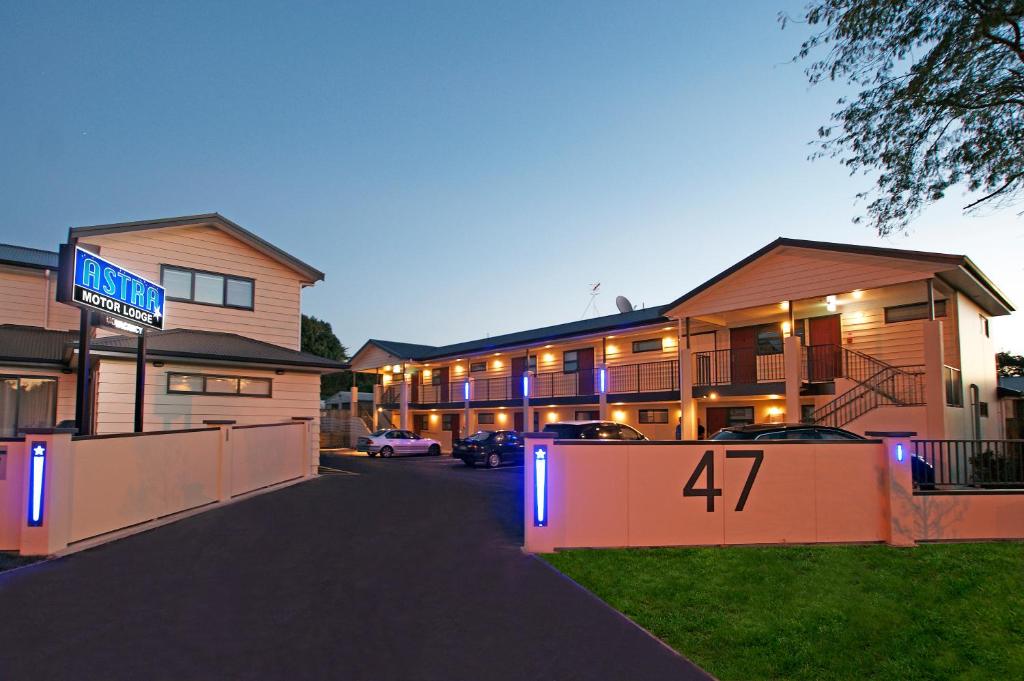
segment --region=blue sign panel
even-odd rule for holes
[[[70,302],[155,329],[163,329],[165,292],[163,287],[118,266],[80,247],[75,247],[73,270],[73,290]]]

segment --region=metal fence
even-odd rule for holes
[[[921,488],[933,487],[938,488],[1007,488],[1011,489],[1024,487],[1024,440],[913,440],[914,452],[920,462],[915,465],[915,485]]]

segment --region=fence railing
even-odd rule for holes
[[[784,354],[780,352],[759,354],[756,348],[733,348],[720,350],[698,352],[693,354],[694,386],[750,385],[760,383],[785,381],[785,369]]]
[[[608,392],[617,394],[626,393],[659,392],[678,390],[679,382],[678,360],[666,360],[653,362],[612,366],[607,369]]]
[[[941,488],[971,487],[976,488],[1007,488],[1014,489],[1024,487],[1024,440],[913,440],[914,453],[921,462],[916,465],[914,475],[915,487],[926,489],[930,487]]]
[[[547,372],[537,374],[533,379],[533,385],[530,389],[531,396],[540,398],[555,397],[570,397],[585,394],[596,394],[596,384],[591,377],[593,373],[574,372],[570,373],[558,372]],[[522,397],[522,390],[517,385],[516,397]]]

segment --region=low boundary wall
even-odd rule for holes
[[[212,506],[252,491],[312,475],[306,455],[313,437],[311,419],[295,419],[282,423],[236,426],[233,421],[207,421],[207,427],[184,430],[74,437],[69,429],[26,430],[25,437],[0,443],[0,549],[30,555],[50,555],[77,543],[206,506]]]
[[[913,487],[911,433],[898,433],[868,441],[680,442],[609,442],[559,441],[541,433],[526,435],[524,508],[525,548],[533,552],[548,552],[559,548],[682,546],[752,544],[884,542],[907,547],[918,541],[1024,538],[1024,494],[1017,492],[973,492],[917,493]]]

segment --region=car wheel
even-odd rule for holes
[[[441,453],[441,449],[439,445],[433,443],[428,449],[428,456],[439,456]]]
[[[390,446],[386,446],[380,449],[380,456],[387,458],[393,456],[394,450]]]
[[[499,454],[495,453],[488,454],[486,461],[488,468],[497,468],[501,463],[501,458]]]

